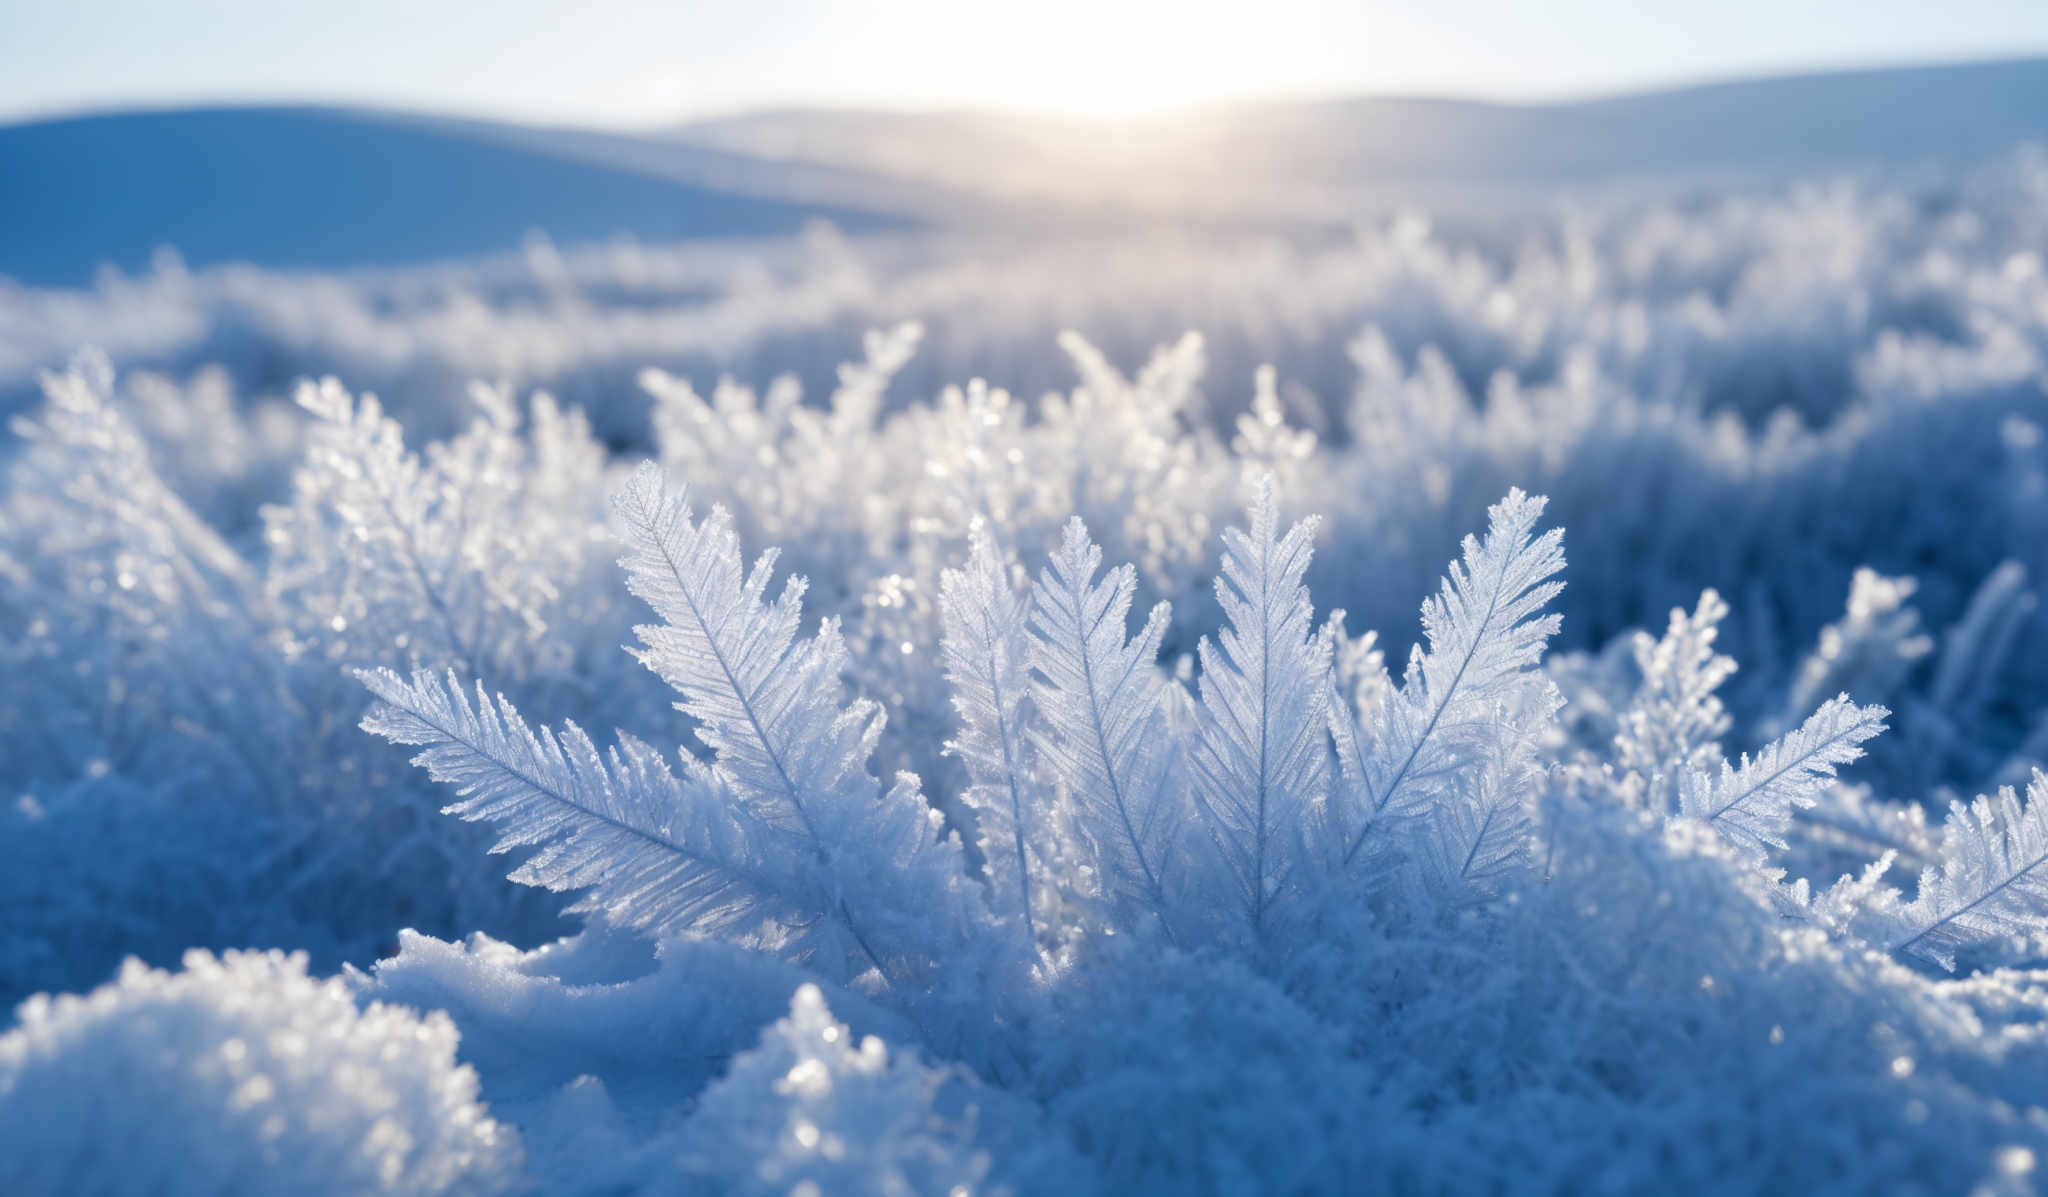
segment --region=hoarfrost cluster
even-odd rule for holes
[[[2048,275],[2040,261],[2048,168],[2021,154],[1955,180],[1849,177],[1529,211],[1488,226],[1391,221],[1343,242],[997,246],[987,266],[896,239],[676,252],[629,247],[344,279],[162,268],[83,293],[0,291],[0,386],[18,411],[0,465],[1,992],[19,1007],[0,1037],[0,1187],[12,1192],[939,1192],[2030,1189],[2048,1137],[2048,631],[2030,587],[2048,566]]]

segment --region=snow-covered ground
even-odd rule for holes
[[[175,1192],[1728,1191],[2030,1191],[2048,1132],[2048,615],[2048,155],[1968,144],[1969,161],[1856,161],[1340,197],[1346,209],[1102,217],[959,221],[962,185],[885,229],[815,222],[824,192],[904,165],[813,157],[768,226],[689,244],[536,236],[512,253],[328,270],[159,260],[79,288],[0,283],[0,842],[0,1075],[0,1192]],[[767,161],[759,127],[705,150]]]

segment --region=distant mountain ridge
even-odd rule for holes
[[[0,274],[33,285],[81,285],[101,262],[136,270],[159,245],[172,245],[194,266],[243,261],[279,268],[333,269],[397,265],[510,250],[532,229],[566,246],[629,235],[648,241],[783,236],[820,217],[853,232],[932,226],[999,228],[1084,222],[1344,220],[1368,201],[1447,190],[1911,162],[1966,163],[2048,136],[2048,57],[1782,76],[1693,86],[1569,103],[1520,105],[1401,97],[1245,102],[1149,120],[1105,123],[993,113],[799,109],[753,113],[646,134],[567,129],[358,109],[310,107],[199,108],[77,116],[0,127]]]
[[[1400,96],[1258,101],[1213,106],[1197,112],[1102,126],[1072,120],[966,112],[930,113],[793,109],[694,123],[675,134],[689,144],[797,163],[831,163],[969,189],[985,178],[1004,188],[1075,172],[1098,175],[1101,194],[1220,187],[1235,200],[1248,174],[1273,184],[1344,189],[1393,185],[1580,181],[1667,173],[1978,159],[2030,140],[2048,140],[2048,57],[1941,65],[1860,69],[1703,84],[1575,102],[1522,105]]]
[[[732,156],[670,145],[658,163],[635,161],[628,151],[638,139],[536,129],[348,109],[266,107],[193,109],[84,116],[0,128],[0,273],[30,284],[79,285],[103,262],[133,271],[168,244],[194,266],[243,261],[281,268],[342,269],[472,256],[511,249],[536,228],[567,244],[602,240],[623,233],[654,241],[787,235],[820,217],[854,231],[905,226],[912,219],[902,212],[802,196],[805,179],[846,175],[785,166],[776,172],[792,186],[769,188]],[[853,197],[858,188],[842,182],[836,194]]]

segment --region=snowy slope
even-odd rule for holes
[[[770,189],[731,157],[670,147],[654,161],[622,152],[634,139],[346,110],[309,108],[223,108],[84,116],[0,128],[0,228],[0,273],[31,284],[79,284],[103,261],[131,270],[146,263],[157,246],[173,245],[190,265],[249,260],[267,266],[328,269],[408,263],[505,251],[536,228],[567,245],[626,234],[652,241],[785,235],[822,216],[851,231],[896,226],[902,219],[865,204],[838,204],[804,183],[833,173],[778,171],[785,185]]]
[[[1750,79],[1568,103],[1514,105],[1411,97],[1371,97],[1236,103],[1195,113],[1110,124],[985,113],[904,113],[796,109],[701,122],[677,131],[689,143],[800,163],[832,163],[1002,193],[1021,188],[1090,205],[1123,199],[1175,205],[1306,202],[1305,191],[1336,189],[1344,197],[1379,188],[1578,181],[1856,165],[1969,162],[2048,135],[2048,58],[1878,69]]]
[[[1112,124],[978,112],[923,113],[793,109],[702,122],[665,133],[631,134],[328,108],[216,108],[83,116],[0,127],[0,274],[34,285],[85,283],[101,262],[133,270],[170,244],[193,266],[240,260],[271,267],[328,269],[413,263],[509,250],[536,228],[566,246],[630,235],[651,242],[784,235],[821,216],[852,232],[919,224],[1000,228],[1159,219],[1349,222],[1363,203],[1616,178],[1697,178],[1832,166],[1967,163],[2048,135],[2048,59],[1754,79],[1570,104],[1512,105],[1395,97],[1244,103],[1168,118]]]

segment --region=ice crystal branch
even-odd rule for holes
[[[1034,888],[1039,892],[1038,909],[1042,915],[1052,877],[1048,856],[1055,836],[1048,797],[1031,766],[1031,746],[1026,737],[1028,689],[1028,599],[1012,585],[1009,565],[985,531],[977,527],[970,537],[970,555],[965,567],[942,574],[941,607],[945,629],[942,650],[960,730],[946,748],[964,764],[970,781],[962,796],[979,824],[981,846],[999,909],[1010,909],[1011,897],[1027,931],[1035,935]]]
[[[1312,604],[1302,579],[1310,560],[1316,523],[1307,519],[1280,533],[1271,477],[1264,479],[1249,512],[1249,530],[1226,529],[1222,570],[1214,586],[1228,623],[1215,640],[1201,642],[1201,711],[1193,761],[1194,795],[1210,838],[1231,881],[1232,895],[1255,936],[1263,936],[1271,906],[1281,898],[1300,866],[1313,806],[1322,798],[1327,769],[1326,706],[1332,686],[1328,640],[1311,634]]]
[[[1901,914],[1902,931],[1890,950],[1916,956],[1953,971],[1959,954],[1997,940],[2040,932],[2043,909],[2048,909],[2048,776],[2036,769],[2023,801],[2011,786],[2001,789],[1995,798],[1978,798],[1973,804],[1954,803],[1945,833],[1941,862],[1921,875],[1917,897]]]
[[[1688,773],[1680,795],[1680,814],[1709,823],[1739,847],[1761,856],[1767,847],[1785,848],[1785,834],[1795,811],[1815,802],[1820,788],[1833,778],[1838,767],[1862,756],[1861,744],[1882,731],[1888,711],[1881,707],[1856,705],[1842,695],[1824,704],[1799,728],[1733,767],[1724,761],[1716,775],[1702,770]]]
[[[1136,636],[1124,638],[1135,582],[1129,565],[1114,568],[1097,584],[1102,555],[1079,518],[1071,520],[1034,589],[1030,664],[1035,676],[1033,694],[1044,721],[1034,743],[1071,800],[1105,893],[1139,910],[1166,913],[1166,869],[1175,864],[1183,812],[1165,780],[1172,760],[1163,743],[1162,680],[1155,663],[1170,611],[1165,603],[1155,607]]]
[[[1453,876],[1468,880],[1479,865],[1500,866],[1513,859],[1526,821],[1510,809],[1527,799],[1517,788],[1482,776],[1488,767],[1521,757],[1532,747],[1533,733],[1556,711],[1556,690],[1535,668],[1561,617],[1540,611],[1563,587],[1554,577],[1563,568],[1562,531],[1534,532],[1545,502],[1515,490],[1490,510],[1486,539],[1465,538],[1462,561],[1451,564],[1441,590],[1422,607],[1428,647],[1415,649],[1400,689],[1383,703],[1370,728],[1348,733],[1366,747],[1349,759],[1343,865],[1354,866],[1370,834],[1388,818],[1414,816],[1435,808],[1433,856],[1451,865]],[[1514,746],[1505,759],[1496,751],[1504,742]]]
[[[616,925],[667,935],[749,935],[768,925],[797,930],[831,909],[824,893],[798,876],[771,871],[773,832],[733,795],[716,772],[689,761],[679,779],[655,749],[627,735],[605,754],[572,722],[559,731],[529,727],[504,697],[490,698],[479,687],[473,702],[455,676],[420,670],[410,680],[381,668],[358,674],[380,701],[365,718],[363,728],[394,742],[422,749],[413,761],[461,795],[445,812],[502,828],[493,851],[538,848],[511,875],[513,880],[554,890],[584,890],[577,909],[597,913]]]
[[[1642,680],[1628,709],[1622,715],[1614,742],[1615,766],[1633,776],[1632,800],[1666,815],[1675,811],[1680,783],[1693,772],[1709,770],[1721,756],[1718,738],[1727,732],[1731,722],[1716,692],[1737,667],[1732,659],[1713,650],[1719,626],[1730,608],[1712,589],[1703,592],[1693,613],[1673,609],[1666,632],[1660,639],[1639,631],[1631,648]]]
[[[636,629],[645,646],[639,658],[681,694],[678,708],[698,721],[697,737],[713,752],[717,768],[769,826],[798,837],[829,879],[840,921],[856,949],[891,980],[930,968],[942,947],[964,943],[977,923],[977,899],[964,874],[957,841],[941,834],[938,815],[925,803],[915,778],[905,774],[884,792],[867,770],[880,725],[880,711],[867,700],[841,704],[845,651],[835,622],[828,620],[811,640],[796,640],[804,583],[792,579],[773,602],[764,597],[775,556],[772,550],[743,570],[737,537],[722,510],[694,521],[685,492],[671,491],[658,467],[644,466],[614,501],[626,534],[628,584],[665,622]]]

